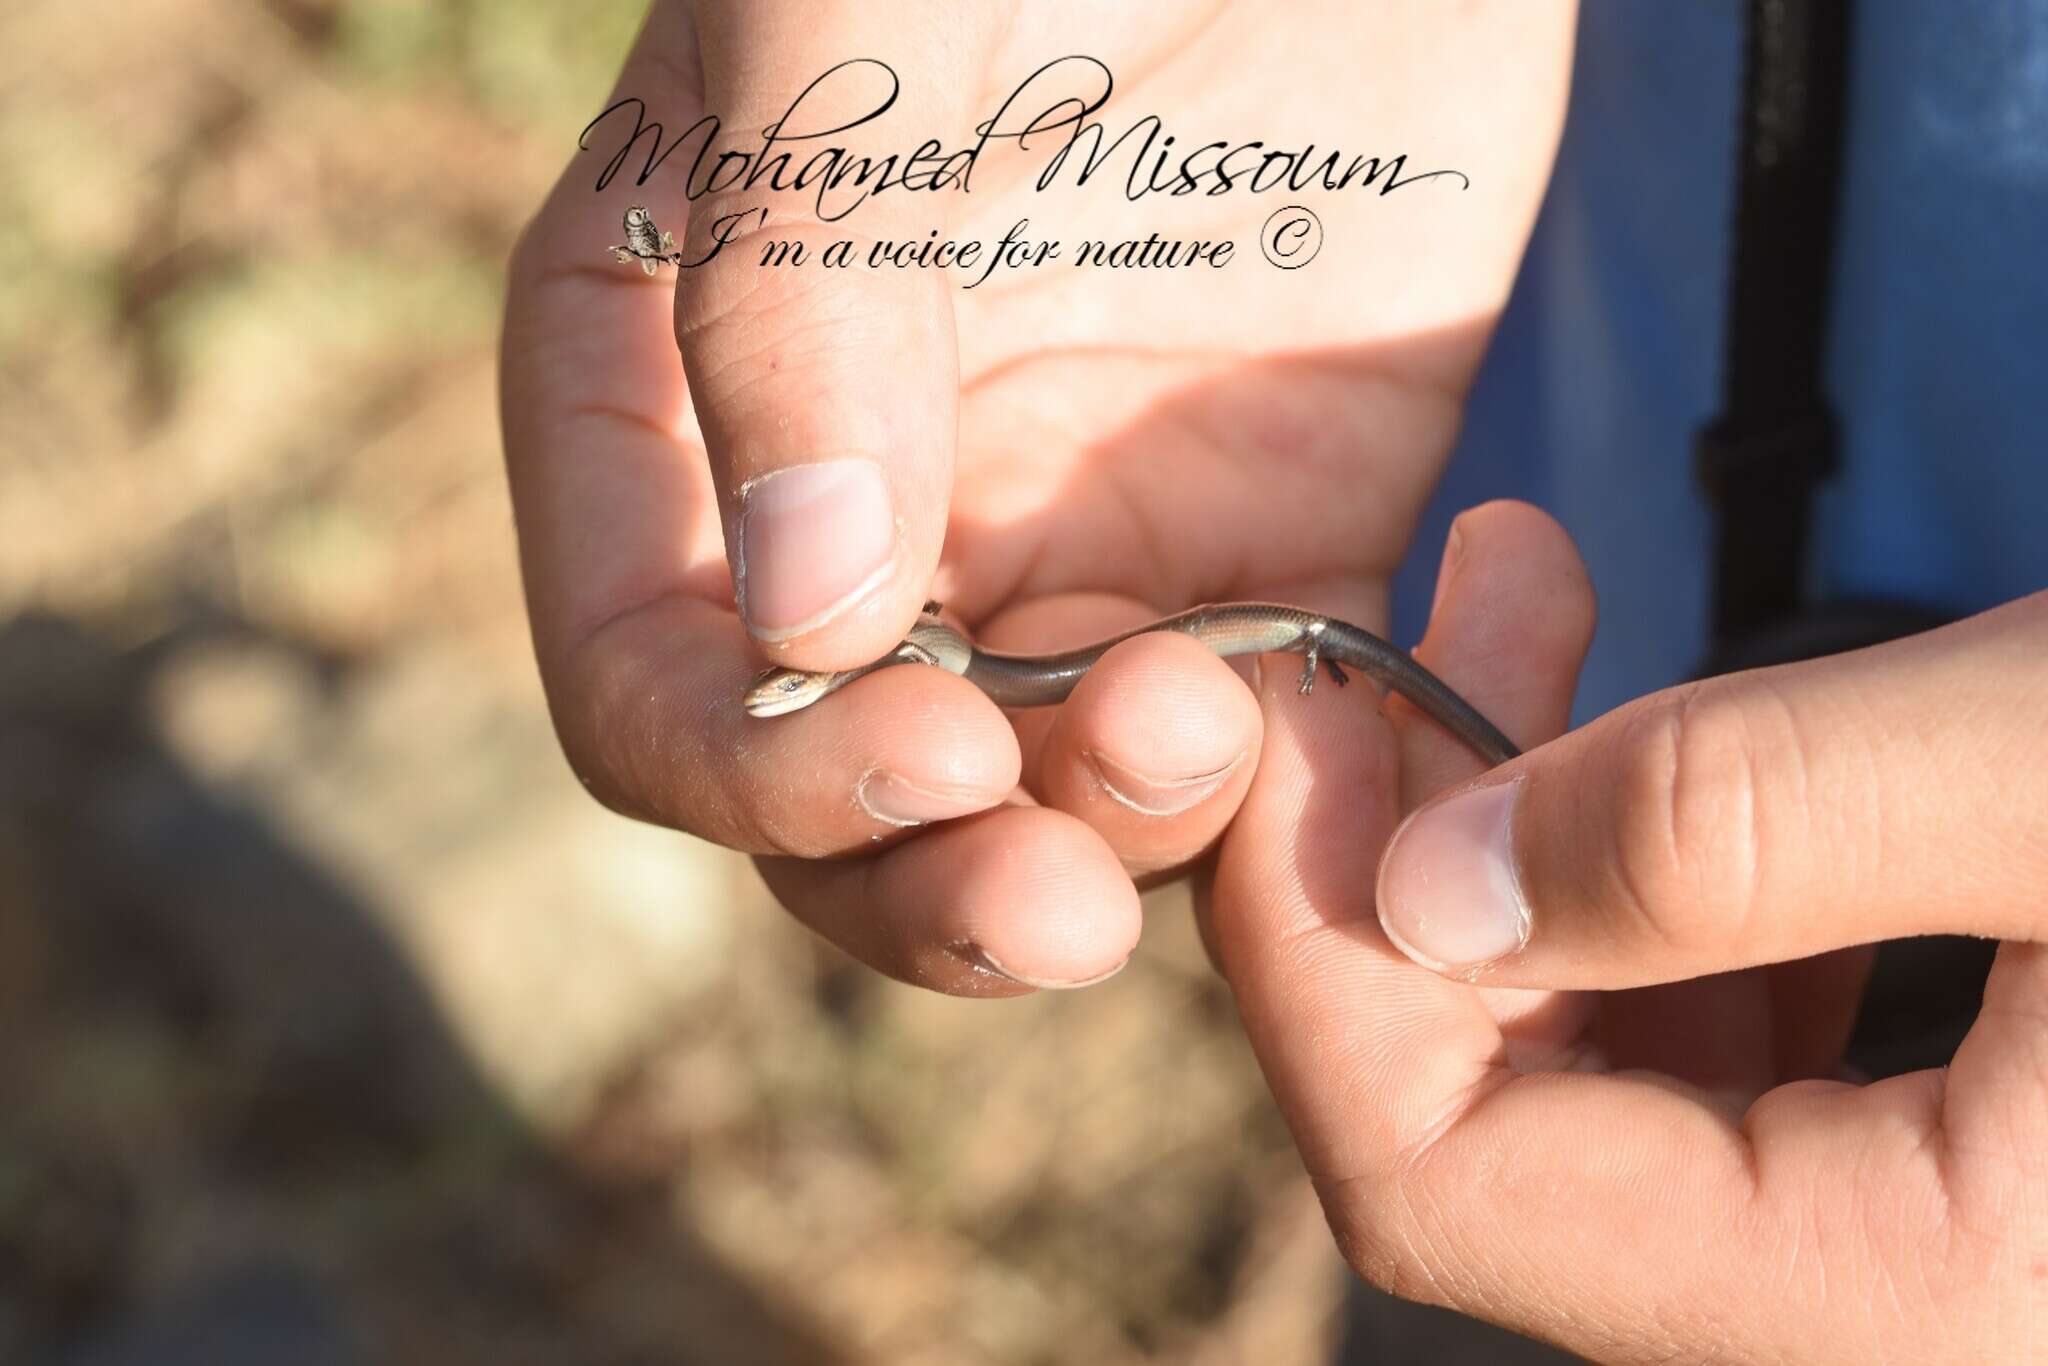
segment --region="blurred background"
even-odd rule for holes
[[[1007,1003],[959,1003],[881,981],[813,941],[775,908],[742,858],[600,811],[568,775],[547,722],[526,639],[496,427],[493,363],[503,257],[604,95],[641,10],[638,0],[8,0],[0,9],[0,1362],[249,1362],[1320,1362],[1329,1347],[1342,1270],[1176,891],[1153,897],[1140,955],[1107,986]]]

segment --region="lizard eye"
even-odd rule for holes
[[[798,691],[803,681],[799,676],[790,676],[781,681],[780,690],[787,693]]]

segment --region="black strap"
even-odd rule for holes
[[[1695,449],[1697,474],[1718,512],[1713,627],[1718,653],[1799,611],[1812,491],[1836,466],[1835,419],[1822,389],[1846,88],[1850,0],[1749,0],[1740,159],[1729,284],[1722,413],[1698,434]]]

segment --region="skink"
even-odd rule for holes
[[[1197,606],[1079,649],[1043,655],[1015,655],[981,649],[940,618],[938,604],[929,604],[905,640],[883,658],[853,670],[818,673],[776,668],[761,676],[745,694],[745,708],[756,717],[772,717],[802,709],[870,672],[906,662],[934,665],[969,680],[1001,707],[1047,706],[1066,700],[1078,682],[1111,647],[1139,635],[1168,630],[1190,636],[1221,657],[1273,652],[1301,653],[1305,658],[1298,691],[1311,692],[1319,665],[1340,685],[1346,681],[1343,665],[1355,668],[1408,700],[1494,766],[1518,756],[1519,749],[1474,708],[1401,649],[1360,627],[1296,607],[1262,602]]]

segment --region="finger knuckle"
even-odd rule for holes
[[[739,824],[750,833],[749,852],[805,859],[822,858],[837,851],[819,816],[818,790],[815,782],[744,782],[734,790],[733,799],[738,807]],[[740,766],[744,772],[763,772],[763,768]]]
[[[1421,1219],[1415,1216],[1418,1193],[1409,1183],[1384,1184],[1355,1178],[1336,1182],[1318,1190],[1326,1220],[1341,1254],[1355,1273],[1377,1289],[1401,1299],[1456,1308],[1461,1298],[1452,1292],[1454,1281]]]
[[[815,858],[836,852],[829,823],[819,819],[825,791],[814,775],[794,776],[750,740],[708,721],[696,691],[676,688],[665,678],[666,657],[621,647],[603,630],[565,655],[543,664],[542,675],[558,739],[570,768],[593,799],[616,814],[677,830],[751,854]]]
[[[648,747],[648,730],[644,710],[631,702],[645,691],[613,653],[585,645],[554,669],[543,668],[543,680],[557,737],[571,770],[587,793],[607,810],[634,819],[670,824],[648,799],[646,786],[639,777]]]
[[[1764,757],[1760,730],[1742,697],[1711,680],[1685,688],[1646,707],[1621,733],[1622,758],[1617,767],[1614,867],[1620,906],[1657,940],[1679,953],[1697,950],[1737,932],[1754,896],[1761,856],[1757,811]]]

